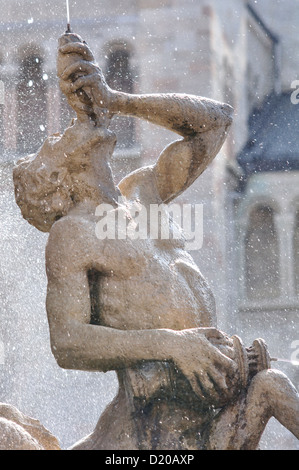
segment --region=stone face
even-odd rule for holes
[[[60,450],[59,444],[56,438],[37,420],[29,417],[20,412],[18,409],[10,405],[4,404],[0,404],[0,450]]]
[[[78,117],[63,134],[48,139],[36,155],[18,165],[14,172],[16,198],[24,217],[39,229],[50,232],[46,253],[46,264],[48,280],[47,308],[52,350],[59,365],[64,368],[94,371],[116,370],[119,382],[119,393],[100,419],[94,432],[72,449],[256,449],[267,422],[273,416],[299,438],[298,393],[284,374],[270,369],[270,360],[265,343],[258,339],[247,350],[238,337],[231,337],[216,329],[217,322],[214,298],[209,286],[191,257],[184,248],[184,241],[175,237],[152,237],[150,230],[146,237],[112,236],[109,226],[106,237],[100,238],[96,219],[102,208],[112,216],[123,216],[126,222],[134,226],[136,207],[150,210],[153,205],[162,205],[165,211],[170,202],[187,189],[206,169],[222,147],[232,122],[232,108],[228,105],[194,95],[178,94],[137,95],[117,92],[109,88],[89,49],[77,35],[65,35],[60,42],[58,65],[60,86]],[[164,149],[155,164],[128,175],[115,187],[109,164],[115,144],[115,136],[108,130],[111,114],[134,116],[177,133],[180,138]],[[171,234],[177,229],[175,222],[170,222]]]

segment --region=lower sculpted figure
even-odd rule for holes
[[[100,418],[95,430],[75,445],[73,449],[133,450],[138,449],[256,449],[268,419],[274,416],[299,439],[299,395],[285,374],[271,369],[265,344],[259,339],[250,348],[244,348],[239,337],[230,337],[217,329],[215,304],[212,292],[192,258],[185,250],[183,240],[172,237],[164,239],[99,238],[96,234],[97,206],[108,203],[113,213],[127,221],[133,218],[130,209],[137,204],[149,209],[152,204],[167,205],[192,184],[214,159],[224,142],[232,121],[231,106],[200,97],[180,94],[159,94],[139,95],[120,93],[109,88],[88,47],[76,34],[68,33],[60,39],[58,58],[58,73],[61,89],[78,116],[64,134],[50,136],[38,152],[19,162],[14,171],[16,199],[25,218],[38,229],[49,233],[46,254],[46,266],[48,279],[47,310],[53,355],[62,368],[92,371],[116,371],[119,382],[118,394]],[[154,164],[129,174],[116,187],[109,164],[117,139],[109,129],[110,120],[118,113],[146,120],[177,133],[179,138],[165,149]]]

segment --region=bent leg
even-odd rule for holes
[[[272,409],[272,414],[279,422],[299,439],[299,393],[289,379],[282,372],[275,370],[269,370],[267,376],[267,381],[266,385],[268,389],[268,396],[270,405]]]
[[[259,373],[254,377],[247,390],[242,392],[236,401],[226,407],[217,415],[210,428],[207,448],[213,450],[253,450],[257,449],[262,434],[270,418],[274,417],[285,427],[290,431],[299,439],[299,397],[298,393],[288,378],[281,372],[274,370],[266,370]]]

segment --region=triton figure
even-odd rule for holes
[[[94,432],[72,448],[81,449],[256,449],[267,422],[272,415],[299,438],[299,396],[292,384],[282,373],[269,368],[265,344],[259,341],[246,350],[238,338],[231,338],[217,329],[214,297],[203,276],[190,255],[185,251],[183,241],[173,238],[166,240],[97,239],[95,231],[97,206],[107,203],[130,219],[130,204],[137,203],[149,208],[151,204],[168,204],[191,185],[203,172],[218,153],[224,142],[232,121],[232,107],[201,97],[179,94],[158,94],[138,95],[122,93],[110,89],[89,48],[77,35],[68,32],[60,40],[58,59],[58,73],[61,88],[78,117],[63,134],[49,137],[37,154],[20,161],[14,171],[16,198],[24,217],[38,229],[50,233],[45,256],[48,280],[47,309],[53,353],[60,367],[90,371],[116,371],[119,381],[119,392],[100,419]],[[116,187],[109,164],[117,138],[109,129],[109,123],[116,113],[143,119],[178,133],[178,139],[164,149],[154,165],[142,168],[128,175]],[[119,205],[120,196],[125,203]]]

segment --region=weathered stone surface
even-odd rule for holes
[[[59,444],[56,438],[37,420],[29,417],[20,412],[17,408],[7,404],[0,404],[0,450],[60,450]]]
[[[42,448],[34,438],[19,425],[13,422],[3,418],[0,418],[0,429],[1,437],[0,446],[0,450],[42,450]]]
[[[209,286],[191,257],[184,248],[184,241],[175,237],[142,238],[109,236],[102,238],[97,235],[98,208],[104,206],[110,215],[132,223],[137,206],[150,210],[153,204],[162,204],[164,211],[173,199],[187,189],[206,168],[220,150],[232,121],[232,109],[227,105],[200,97],[178,94],[131,95],[114,91],[109,88],[89,49],[78,36],[70,34],[61,38],[58,59],[58,73],[62,90],[77,113],[77,119],[63,135],[49,138],[37,154],[20,163],[14,171],[16,198],[25,218],[39,229],[50,232],[46,253],[48,282],[47,309],[53,354],[62,368],[96,371],[117,370],[119,382],[119,393],[100,419],[94,432],[72,448],[80,449],[255,449],[269,419],[273,415],[299,438],[298,394],[288,379],[279,372],[269,369],[269,358],[265,344],[259,339],[248,349],[244,348],[240,340],[217,330],[215,302]],[[143,168],[125,177],[118,186],[114,185],[109,163],[115,144],[115,137],[108,129],[110,120],[115,113],[141,118],[175,132],[181,137],[163,151],[155,165]],[[171,233],[175,233],[176,223],[171,223]]]

